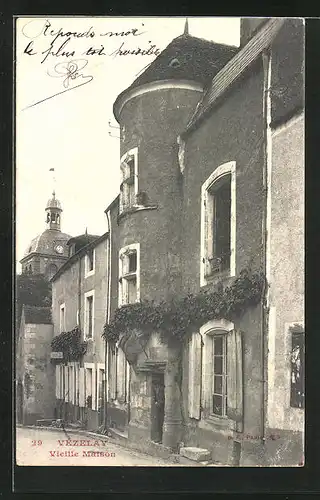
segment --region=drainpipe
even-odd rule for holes
[[[109,210],[106,215],[107,215],[108,227],[109,234],[108,239],[108,253],[107,258],[108,262],[107,269],[107,315],[106,319],[108,324],[110,323],[111,311],[111,253],[112,237],[112,233],[111,216]],[[105,341],[105,373],[104,396],[104,428],[108,430],[107,419],[107,408],[109,388],[108,367],[108,353],[109,349],[108,343],[109,342]]]
[[[271,86],[271,50],[270,48],[262,53],[263,62],[264,80],[263,105],[264,133],[264,157],[263,180],[263,191],[264,195],[263,206],[262,235],[263,251],[263,263],[266,279],[266,284],[263,291],[261,307],[261,348],[262,376],[261,433],[263,445],[265,445],[266,437],[266,421],[267,395],[268,359],[264,358],[268,351],[268,322],[269,300],[270,268],[270,233],[271,211],[271,195],[270,191],[271,187],[272,148],[271,123],[271,96],[270,92]]]

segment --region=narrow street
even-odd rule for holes
[[[167,466],[178,465],[167,461],[124,448],[108,441],[108,437],[102,436],[102,439],[82,434],[71,433],[58,429],[54,431],[36,428],[36,429],[17,427],[16,432],[16,459],[17,465],[24,466],[126,466]]]

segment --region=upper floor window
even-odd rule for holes
[[[200,281],[202,286],[208,283],[216,274],[224,271],[228,272],[231,276],[235,276],[235,251],[236,223],[236,196],[235,173],[235,162],[229,162],[217,168],[205,182],[202,187],[201,196],[201,258]]]
[[[60,333],[64,332],[66,330],[65,319],[65,304],[61,304],[60,307]]]
[[[95,250],[92,248],[88,250],[85,259],[85,275],[88,276],[94,274],[95,268]]]
[[[121,249],[119,253],[119,306],[139,301],[140,297],[140,283],[139,258],[140,248],[139,244],[133,244]]]
[[[121,173],[120,196],[120,213],[135,206],[136,204],[136,197],[138,193],[138,148],[134,148],[127,152],[121,159],[121,167],[120,165]]]
[[[91,339],[93,338],[94,326],[94,292],[92,289],[92,291],[85,293],[85,312],[84,331],[84,335],[85,339]]]

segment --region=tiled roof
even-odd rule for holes
[[[196,81],[205,85],[209,82],[212,78],[238,50],[238,48],[222,44],[212,42],[199,38],[188,35],[181,35],[173,40],[138,78],[132,84],[129,89],[154,81],[166,79],[184,79]]]
[[[49,307],[42,307],[36,306],[24,305],[23,308],[24,312],[25,322],[27,324],[50,324],[52,323],[51,314],[51,308]]]
[[[212,42],[185,34],[174,39],[161,53],[130,86],[117,97],[114,106],[114,113],[117,117],[116,107],[123,94],[141,85],[161,80],[187,80],[201,83],[204,87],[209,84],[214,76],[233,56],[239,49],[236,47]]]

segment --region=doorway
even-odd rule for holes
[[[151,440],[158,443],[162,443],[163,428],[164,416],[165,398],[164,385],[164,373],[153,373],[151,377]]]

